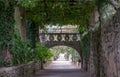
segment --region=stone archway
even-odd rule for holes
[[[49,48],[53,48],[51,47],[62,45],[63,46],[67,46],[72,48],[76,50],[79,54],[81,56],[82,64],[83,66],[83,56],[82,51],[80,47],[81,47],[80,44],[80,34],[78,33],[40,33],[39,40],[40,38],[40,43],[48,47]]]

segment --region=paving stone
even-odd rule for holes
[[[40,70],[39,73],[38,71],[34,77],[89,77],[87,73],[82,70],[78,67],[72,64],[71,62],[67,61],[53,61],[50,65],[43,70]]]

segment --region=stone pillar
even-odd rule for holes
[[[15,6],[15,10],[14,17],[16,22],[15,26],[16,24],[15,28],[17,28],[20,32],[21,39],[23,42],[26,41],[26,25],[25,27],[26,24],[25,11],[23,8],[18,8],[20,7]]]
[[[19,8],[20,12],[20,16],[22,17],[21,20],[21,27],[20,25],[21,33],[21,39],[23,42],[26,41],[26,18],[25,13],[26,13],[24,8]]]

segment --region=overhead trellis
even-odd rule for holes
[[[37,5],[34,7],[35,6],[31,7],[30,6],[29,4],[28,6],[24,5],[28,8],[26,9],[27,13],[27,19],[30,19],[41,25],[41,26],[47,24],[51,24],[68,25],[68,24],[75,25],[79,25],[80,27],[84,27],[82,26],[86,27],[88,20],[89,17],[91,12],[92,12],[95,6],[94,5],[93,1],[87,1],[71,0],[51,0],[53,1],[47,0],[41,0],[37,1],[37,0],[33,2]]]
[[[90,16],[91,13],[97,8],[99,8],[103,6],[103,4],[108,3],[108,0],[90,0],[92,1],[86,0],[19,0],[18,3],[21,6],[26,8],[27,14],[26,12],[27,18],[27,19],[32,20],[37,24],[38,24],[42,27],[44,27],[45,24],[50,24],[57,25],[55,24],[64,25],[69,24],[74,25],[78,25],[79,30],[84,31],[87,29],[88,24],[88,20]]]

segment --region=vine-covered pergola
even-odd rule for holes
[[[48,49],[47,48],[39,44],[38,45],[39,39],[39,29],[43,29],[46,30],[46,25],[60,25],[58,26],[70,25],[77,26],[77,28],[82,37],[81,38],[81,43],[80,41],[81,47],[82,52],[83,50],[84,60],[85,66],[84,66],[86,70],[93,68],[94,66],[95,72],[96,70],[94,77],[108,77],[106,71],[104,76],[101,70],[105,71],[105,67],[100,67],[105,65],[99,62],[103,61],[100,59],[104,56],[102,52],[103,52],[104,47],[102,47],[101,41],[103,41],[103,35],[107,30],[105,25],[109,25],[111,24],[117,27],[113,28],[115,29],[119,26],[120,4],[120,0],[0,0],[0,63],[0,67],[7,66],[11,66],[29,62],[30,61],[36,61],[40,60],[42,61],[45,56],[43,55],[38,55],[38,53],[41,54],[43,53],[34,51],[46,51],[47,53]],[[90,63],[91,64],[91,68],[87,65]],[[51,55],[46,56],[49,58],[50,56]],[[92,61],[91,58],[91,54],[92,56]],[[111,25],[110,27],[107,28],[111,28]],[[112,23],[107,23],[110,22]],[[117,23],[119,24],[114,24]],[[112,30],[114,29],[109,29]],[[118,77],[120,76],[115,76]]]

